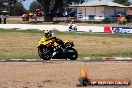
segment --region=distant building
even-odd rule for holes
[[[68,6],[71,8],[75,8],[77,9],[77,13],[76,13],[78,21],[79,20],[94,20],[98,21],[102,20],[106,18],[110,18],[114,16],[115,15],[121,14],[122,15],[132,15],[132,8],[131,8],[132,6],[126,6],[113,2],[110,0],[95,0],[97,1],[85,2],[81,4],[76,5],[72,5]]]

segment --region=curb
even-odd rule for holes
[[[115,60],[118,61],[132,61],[132,57],[105,57],[103,58],[102,59],[102,60],[106,60],[111,61]]]

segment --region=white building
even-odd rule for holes
[[[81,4],[75,5],[71,5],[70,8],[76,8],[77,10],[77,19],[80,20],[97,20],[95,21],[99,20],[99,21],[103,19],[112,17],[113,15],[122,14],[128,15],[132,15],[132,10],[131,8],[132,6],[126,6],[116,3],[113,2],[108,0],[98,0],[96,1],[86,2]]]

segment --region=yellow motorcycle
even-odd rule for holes
[[[62,58],[66,59],[75,60],[78,58],[78,52],[72,47],[74,46],[73,42],[68,40],[66,41],[62,41],[64,45],[65,48],[62,48],[61,44],[59,43],[57,38],[51,38],[50,40],[44,41],[41,40],[39,41],[37,47],[38,45],[38,54],[40,57],[41,58],[44,60],[50,60],[51,58],[54,59],[64,59]]]

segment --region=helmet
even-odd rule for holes
[[[51,31],[49,30],[44,30],[44,33],[51,33]]]
[[[51,33],[51,31],[49,30],[44,30],[44,34],[46,38],[50,37]]]
[[[71,23],[75,23],[73,19],[71,22]]]

